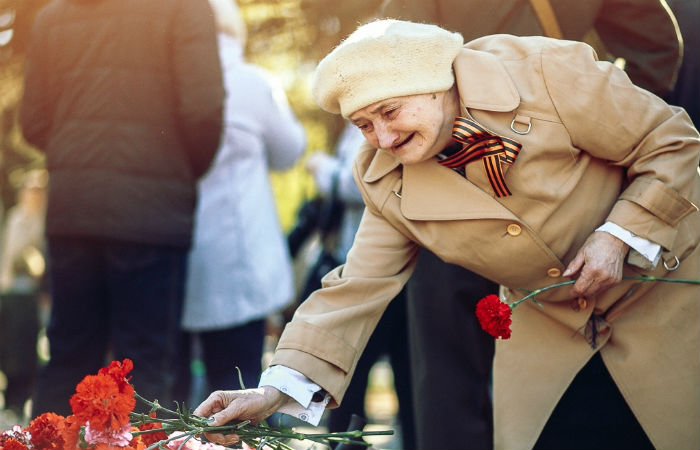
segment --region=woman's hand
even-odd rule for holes
[[[579,250],[562,275],[568,277],[580,273],[570,292],[571,297],[587,297],[609,288],[622,280],[624,259],[630,247],[619,239],[608,233],[600,231],[592,234]]]
[[[211,426],[223,425],[232,420],[249,420],[253,423],[259,423],[276,411],[289,400],[288,396],[275,388],[268,386],[264,386],[260,388],[254,389],[223,391],[215,391],[192,412],[196,415],[202,417],[208,417],[212,419]],[[210,441],[225,445],[233,444],[239,440],[236,434],[226,435],[219,433],[204,433]]]

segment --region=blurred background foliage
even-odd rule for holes
[[[291,106],[307,131],[308,141],[307,153],[317,149],[331,150],[343,127],[342,119],[319,109],[311,99],[309,88],[311,74],[317,62],[357,26],[373,16],[383,0],[360,0],[346,1],[324,0],[237,0],[248,28],[247,59],[268,69],[280,82],[286,91]],[[51,0],[0,0],[0,211],[5,210],[14,204],[17,184],[26,170],[44,166],[43,155],[24,141],[17,123],[17,113],[22,93],[23,62],[34,15]],[[287,230],[292,226],[299,203],[315,194],[313,182],[304,169],[305,157],[292,169],[271,174],[283,226]]]

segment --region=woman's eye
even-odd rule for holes
[[[397,110],[397,108],[391,108],[393,109],[389,109],[385,111],[384,111],[383,115],[386,117],[391,117]]]

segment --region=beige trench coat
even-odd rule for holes
[[[588,236],[606,220],[663,246],[662,263],[650,273],[626,263],[625,275],[643,274],[693,279],[700,279],[700,214],[695,206],[700,198],[700,179],[697,172],[700,142],[685,112],[632,85],[625,74],[608,63],[598,62],[588,45],[568,41],[495,35],[468,43],[453,63],[464,112],[493,132],[519,141],[524,146],[513,166],[503,168],[512,197],[495,198],[480,162],[468,165],[466,179],[433,161],[403,167],[389,153],[367,147],[357,157],[354,174],[368,205],[346,264],[326,275],[322,288],[303,303],[283,334],[272,362],[297,369],[331,393],[334,403],[341,400],[359,356],[383,311],[411,274],[418,246],[425,246],[446,261],[463,266],[507,287],[511,299],[520,298],[519,288],[532,289],[567,280],[560,275]],[[505,449],[531,449],[562,393],[596,350],[656,448],[700,448],[700,288],[696,285],[624,281],[600,295],[580,302],[567,297],[568,288],[553,289],[538,296],[542,309],[527,301],[514,310],[512,339],[497,342],[494,373],[495,447]],[[596,348],[587,339],[592,313],[602,318]]]

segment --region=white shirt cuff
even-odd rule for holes
[[[301,373],[293,369],[284,366],[276,365],[270,367],[263,372],[259,383],[259,387],[266,386],[272,386],[290,397],[289,401],[279,408],[278,411],[298,418],[314,426],[318,425],[327,405],[330,400],[330,395],[326,392],[322,401],[313,401],[314,394],[323,391],[321,387],[314,383]]]
[[[607,222],[595,230],[606,232],[616,237],[629,245],[631,249],[628,258],[628,262],[648,270],[652,269],[657,266],[661,255],[661,246],[646,239],[636,235],[612,222]],[[638,256],[642,256],[646,261],[642,261]]]

